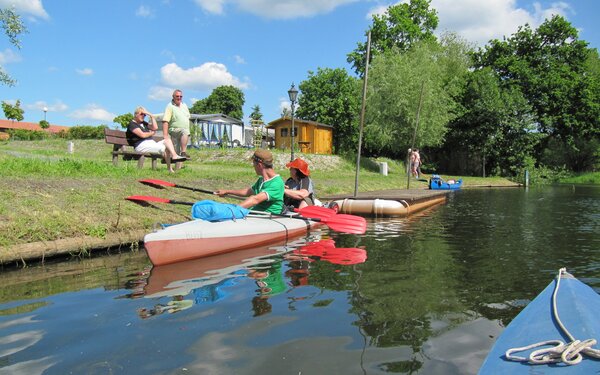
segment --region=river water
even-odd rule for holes
[[[419,374],[474,374],[505,325],[554,278],[561,266],[600,293],[600,187],[557,186],[537,189],[495,189],[467,190],[451,193],[448,202],[407,218],[369,219],[367,233],[362,236],[334,233],[325,228],[288,243],[152,269],[143,249],[73,261],[50,263],[21,270],[5,269],[0,273],[0,374],[259,374],[378,374],[382,373]],[[308,257],[300,250],[319,240],[311,249],[348,248],[356,249],[342,257]]]

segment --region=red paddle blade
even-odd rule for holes
[[[342,214],[338,214],[327,218],[320,219],[321,222],[325,224],[333,230],[339,232],[355,234],[364,234],[366,231],[366,221],[364,217],[354,215]]]
[[[324,218],[328,218],[332,216],[337,214],[335,210],[323,207],[317,206],[308,206],[303,208],[294,210],[299,213],[303,216],[309,218],[317,218],[321,219]]]
[[[125,199],[133,201],[154,202],[165,203],[169,203],[172,201],[169,199],[162,198],[151,196],[145,196],[136,195],[132,196],[129,196],[125,198]]]
[[[320,260],[327,261],[331,263],[343,265],[350,265],[364,263],[367,258],[367,254],[365,250],[358,248],[335,248],[333,243],[323,243],[321,242],[311,243],[294,251],[296,254],[304,256],[315,256],[320,258]]]
[[[155,179],[144,179],[138,181],[145,184],[161,186],[167,186],[172,187],[176,186],[176,184],[169,182],[161,180]]]

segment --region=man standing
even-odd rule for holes
[[[177,153],[185,158],[189,159],[189,156],[186,151],[190,132],[190,114],[187,105],[182,101],[183,95],[181,90],[177,89],[172,93],[172,101],[167,105],[162,118],[163,130],[163,135],[165,139],[170,137]]]
[[[284,182],[280,176],[273,168],[273,157],[271,151],[259,149],[255,151],[252,157],[253,165],[255,172],[259,177],[255,184],[250,187],[236,190],[218,190],[214,193],[220,196],[230,194],[243,197],[247,197],[243,202],[239,203],[240,206],[254,210],[269,212],[275,214],[281,214],[283,208],[284,186]]]

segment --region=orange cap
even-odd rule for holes
[[[286,164],[287,169],[288,168],[293,168],[297,169],[303,174],[308,177],[310,174],[309,166],[308,165],[305,161],[300,158],[296,158],[296,159]]]

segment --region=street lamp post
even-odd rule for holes
[[[46,121],[46,114],[48,110],[48,108],[46,107],[43,108],[44,114],[44,121]]]
[[[294,159],[294,142],[295,132],[294,117],[295,103],[297,98],[298,92],[293,83],[291,87],[288,91],[289,98],[291,102],[291,161],[295,160]]]

